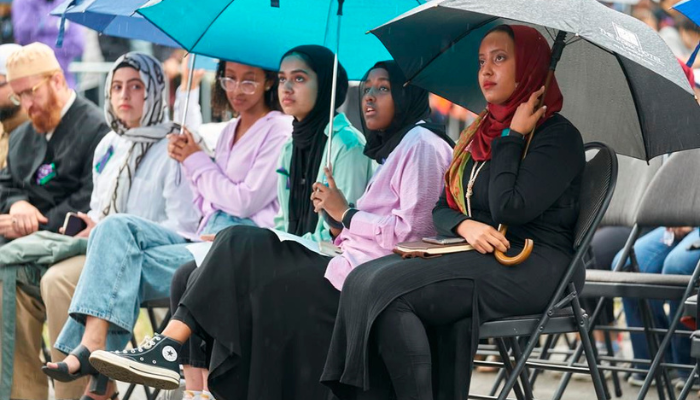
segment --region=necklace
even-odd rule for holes
[[[477,169],[478,162],[475,161],[471,171],[470,176],[467,187],[466,194],[467,207],[468,215],[471,219],[472,215],[471,206],[471,198],[473,194],[473,187],[475,183],[477,177],[479,173],[486,163],[485,160]]]

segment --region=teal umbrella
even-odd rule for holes
[[[340,61],[346,69],[351,80],[357,80],[377,61],[392,58],[381,42],[366,32],[410,9],[426,2],[426,0],[341,0],[342,17],[338,18],[339,0],[197,0],[155,0],[147,3],[137,11],[185,49],[192,53],[254,65],[266,69],[277,70],[282,54],[297,45],[310,44],[323,45],[333,50],[337,48]]]
[[[366,33],[371,29],[427,1],[423,0],[234,0],[151,0],[137,11],[182,47],[192,53],[248,64],[271,70],[277,70],[281,58],[288,50],[299,45],[312,44],[323,45],[336,52],[336,64],[333,82],[337,73],[337,63],[339,58],[351,80],[358,80],[376,61],[390,59],[390,55],[378,39]],[[329,134],[332,135],[335,90],[333,86]],[[328,145],[328,164],[331,168],[330,161],[331,147]]]

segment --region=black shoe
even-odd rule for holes
[[[110,352],[106,351],[94,351],[90,357],[90,362],[97,371],[113,379],[125,382],[138,384],[166,390],[178,389],[180,381],[180,371],[178,361],[178,353],[181,348],[182,344],[170,338],[157,334],[152,338],[146,337],[137,349]]]
[[[69,373],[68,365],[64,362],[57,363],[58,368],[50,368],[47,366],[42,366],[42,371],[47,375],[53,379],[62,382],[71,382],[87,375],[95,375],[97,372],[88,361],[91,353],[87,347],[80,345],[68,354],[75,356],[78,360],[80,364],[80,367],[78,371],[74,373]]]

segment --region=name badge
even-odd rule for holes
[[[283,167],[277,169],[276,172],[286,177],[286,189],[289,190],[290,190],[290,175],[288,171]]]
[[[114,154],[114,149],[112,145],[110,145],[106,152],[99,160],[95,166],[95,171],[99,174],[103,171],[106,165]]]
[[[57,175],[57,171],[55,163],[48,164],[44,164],[39,167],[36,173],[36,183],[43,186],[53,179]]]

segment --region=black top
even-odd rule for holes
[[[533,239],[538,246],[545,246],[572,253],[573,247],[575,226],[579,211],[578,197],[585,160],[582,138],[577,129],[563,116],[556,114],[537,129],[526,158],[520,160],[526,142],[523,138],[510,136],[496,138],[493,142],[492,157],[481,170],[474,184],[472,200],[473,219],[496,227],[500,223],[508,225],[507,239],[516,244],[522,244],[526,238]],[[433,211],[433,220],[438,233],[445,236],[456,236],[455,229],[468,216],[449,208],[444,192]],[[466,189],[473,163],[471,159],[465,168],[463,185]]]
[[[95,149],[100,141],[110,130],[105,121],[103,112],[91,102],[78,96],[55,130],[51,140],[47,142],[45,135],[37,133],[29,121],[17,128],[10,137],[6,169],[0,170],[0,212],[8,213],[11,206],[17,201],[24,200],[38,208],[49,220],[48,224],[40,226],[40,229],[57,232],[59,227],[63,224],[66,213],[78,211],[87,212],[93,187],[92,176],[92,166]],[[37,171],[43,164],[55,164],[56,176],[43,185],[36,183]]]

